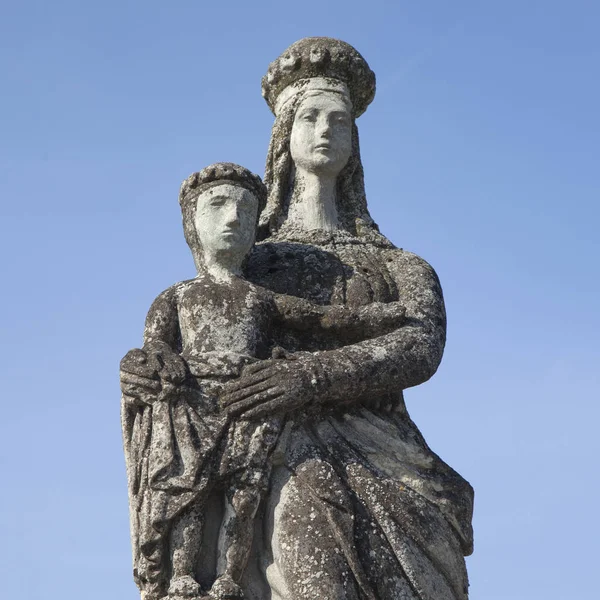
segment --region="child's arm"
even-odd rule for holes
[[[301,331],[307,331],[327,332],[344,337],[347,343],[382,335],[399,327],[405,319],[405,309],[400,302],[381,303],[377,302],[361,307],[350,307],[343,305],[317,305],[300,298],[279,294],[275,294],[278,318],[285,327]]]
[[[179,384],[185,377],[186,372],[184,360],[180,357],[181,347],[181,336],[176,291],[176,287],[172,286],[156,298],[149,310],[145,324],[143,349],[154,362],[161,380]]]
[[[124,394],[142,399],[146,404],[165,387],[164,383],[173,384],[181,383],[185,379],[187,372],[185,361],[180,357],[181,345],[178,312],[174,286],[159,295],[153,303],[148,313],[145,324],[143,348],[130,350],[121,361],[121,386]]]
[[[175,287],[171,287],[162,293],[155,299],[150,308],[145,322],[144,337],[144,348],[149,348],[154,347],[166,349],[167,348],[178,354],[181,350],[181,335],[179,325],[179,320],[177,302],[175,291]]]

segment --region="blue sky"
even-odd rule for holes
[[[592,0],[507,0],[492,2],[398,1],[206,2],[4,0],[0,16],[0,248],[3,257],[1,302],[3,407],[0,429],[3,482],[0,506],[2,597],[24,599],[100,600],[137,598],[131,575],[125,473],[120,440],[118,362],[127,349],[139,345],[145,313],[155,295],[174,282],[194,274],[181,229],[177,193],[182,178],[212,162],[231,159],[262,174],[272,117],[260,95],[260,79],[270,62],[295,40],[311,34],[339,37],[355,45],[378,75],[378,96],[359,123],[369,205],[383,232],[396,244],[420,254],[436,268],[445,290],[449,320],[448,344],[442,367],[431,381],[406,393],[409,410],[432,447],[476,487],[475,554],[468,560],[473,600],[556,600],[597,598],[598,520],[599,318],[600,82],[600,5]]]

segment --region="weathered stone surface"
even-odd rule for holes
[[[143,348],[130,351],[121,361],[122,417],[129,486],[134,576],[144,599],[234,598],[285,600],[349,599],[466,600],[468,584],[463,555],[472,552],[472,488],[431,450],[404,408],[403,390],[426,381],[438,368],[445,342],[445,313],[441,287],[433,269],[418,256],[394,247],[378,230],[367,210],[355,117],[364,111],[374,95],[374,77],[363,58],[347,44],[327,38],[308,38],[293,45],[271,65],[262,90],[276,117],[268,157],[264,187],[258,177],[230,162],[211,166],[185,180],[180,193],[185,235],[198,269],[196,278],[176,284],[158,296],[147,315]]]

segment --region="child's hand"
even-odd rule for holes
[[[161,381],[176,385],[182,383],[186,378],[188,371],[186,362],[181,356],[166,344],[162,343],[152,343],[144,346],[144,350],[148,357],[148,362],[154,367]]]
[[[150,356],[142,349],[133,349],[126,354],[121,361],[120,366],[120,385],[123,394],[141,404],[152,404],[156,399],[162,388],[158,375],[159,363],[155,358]]]
[[[130,350],[121,361],[120,370],[120,381],[123,394],[134,399],[137,403],[152,404],[161,397],[185,380],[187,373],[187,366],[181,356],[165,345],[151,344],[141,349]]]

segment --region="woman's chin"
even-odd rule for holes
[[[342,170],[345,165],[335,158],[324,155],[322,155],[315,158],[312,162],[310,171],[316,175],[325,176],[337,176]]]

